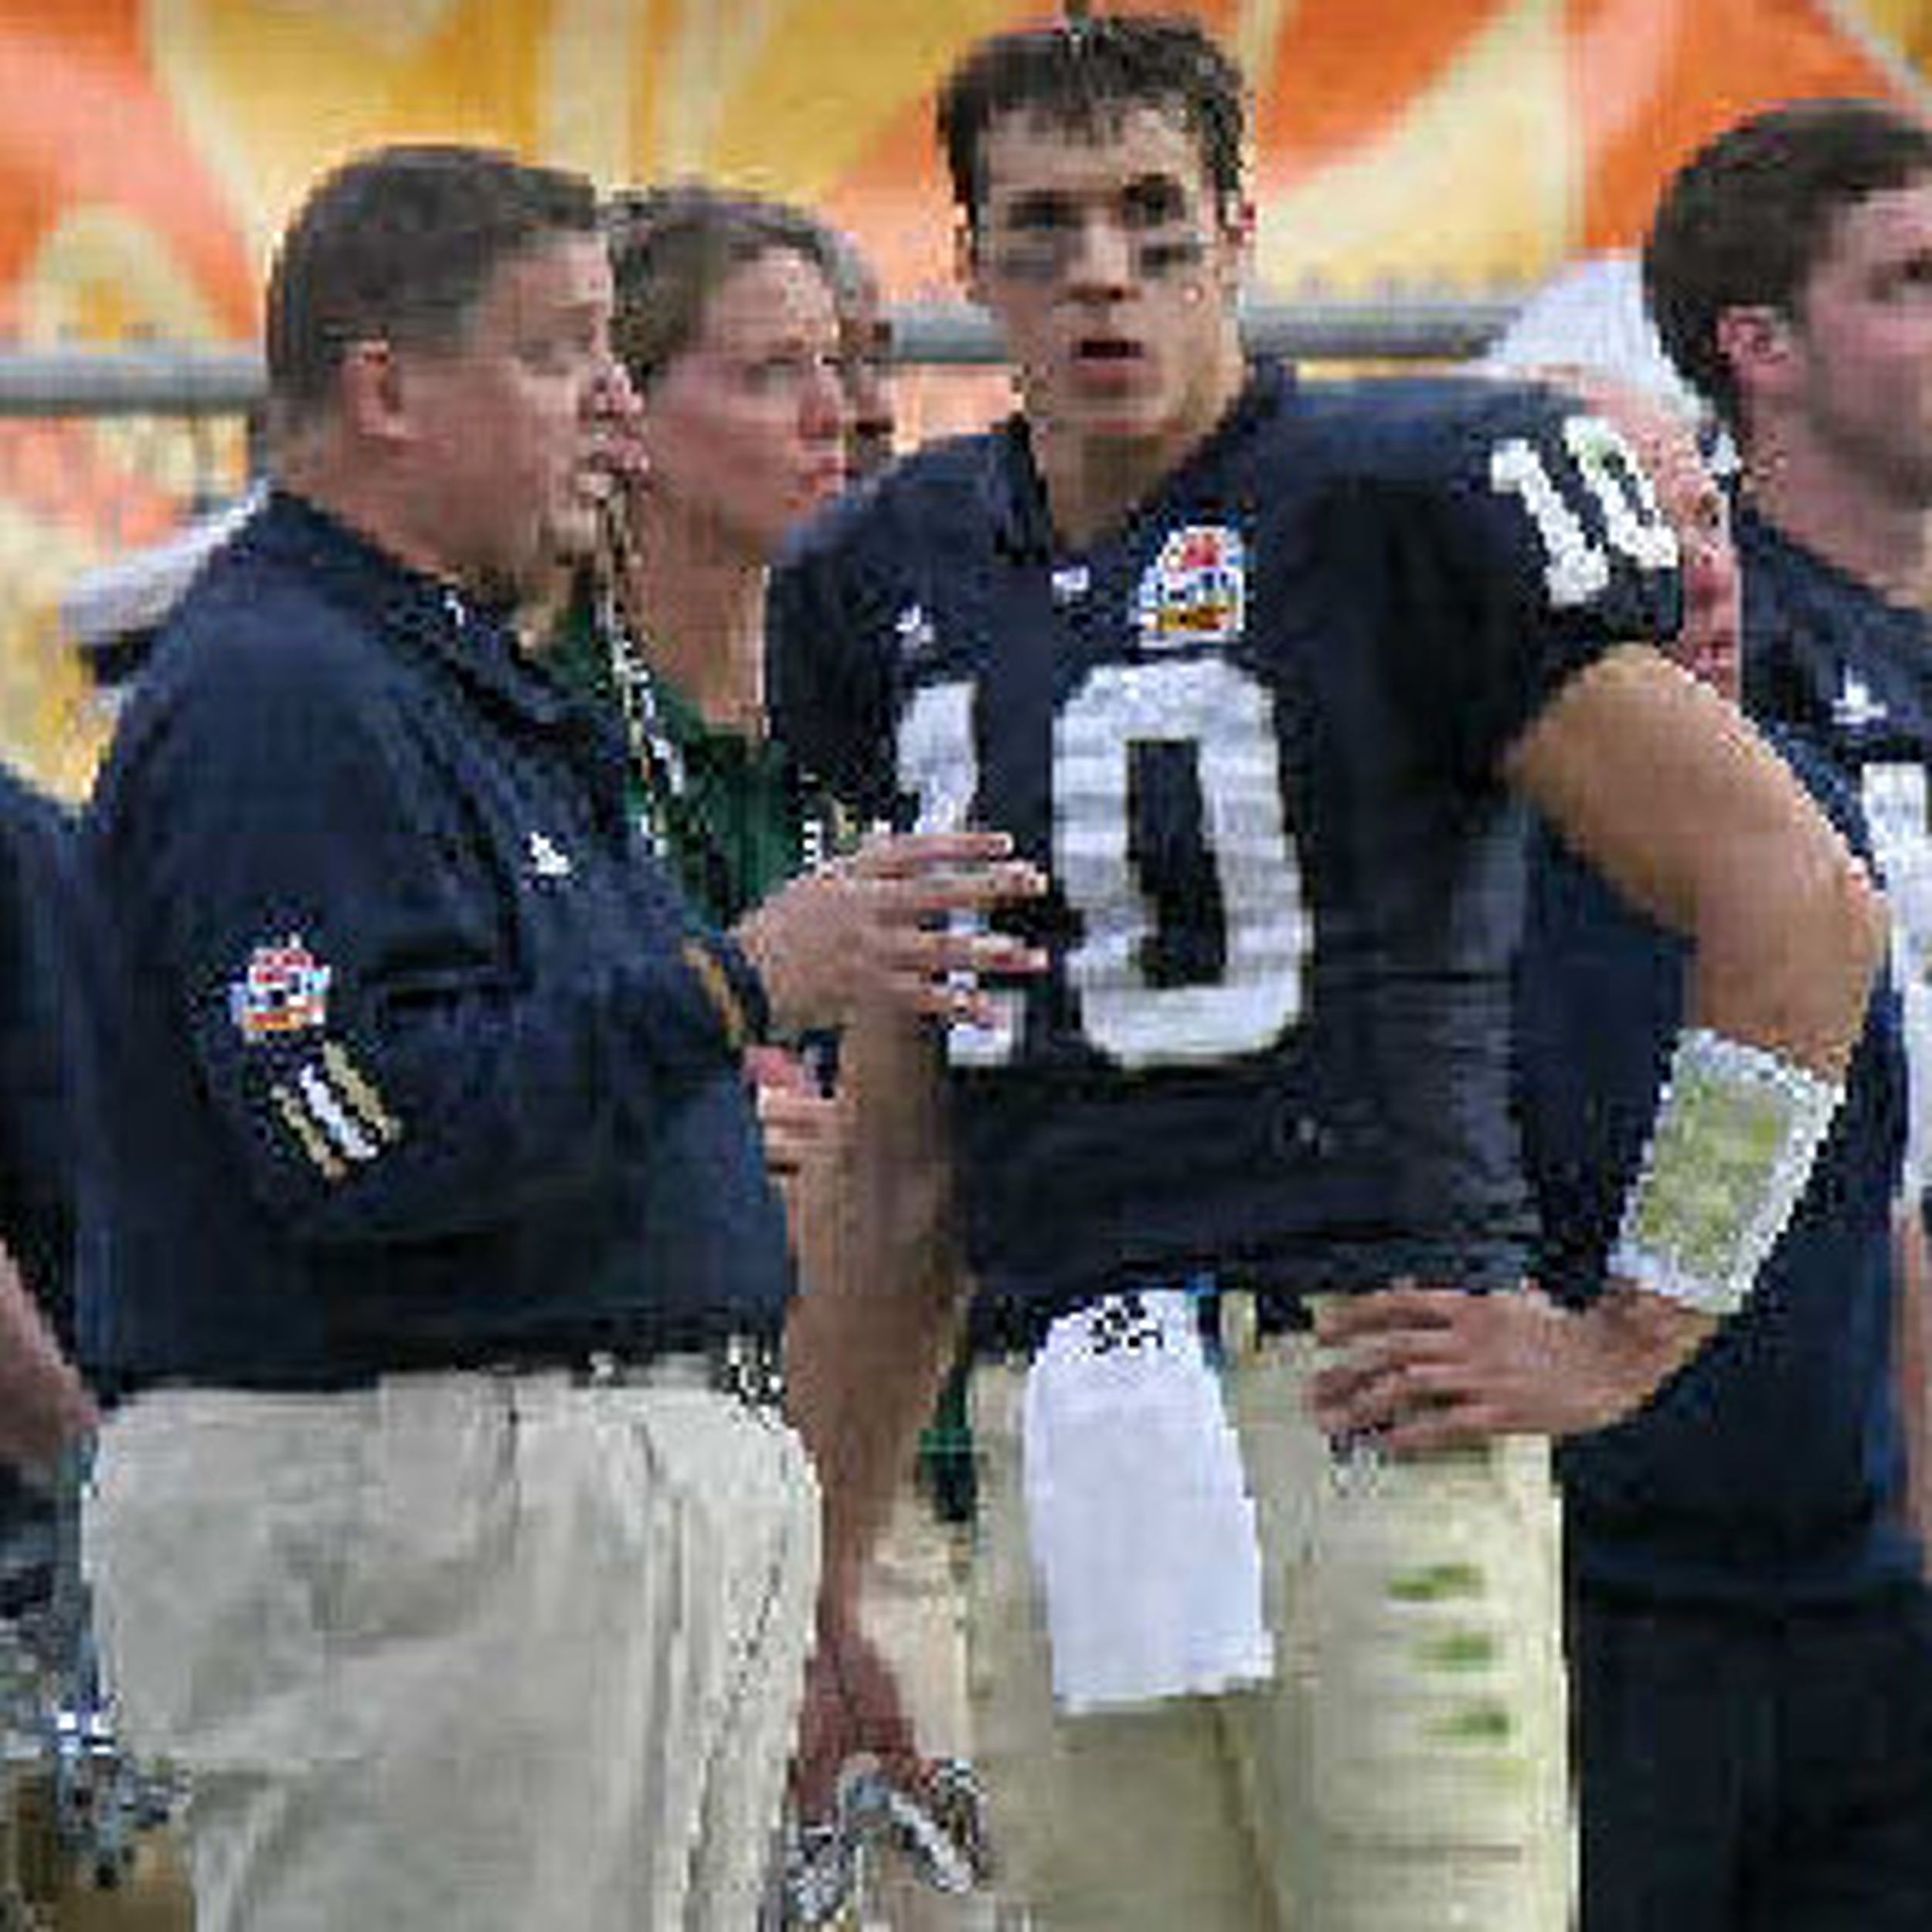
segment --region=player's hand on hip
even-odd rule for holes
[[[1391,1453],[1424,1453],[1471,1445],[1500,1434],[1527,1434],[1562,1437],[1603,1427],[1637,1409],[1711,1332],[1711,1319],[1634,1289],[1614,1285],[1587,1310],[1567,1311],[1527,1284],[1517,1291],[1481,1294],[1405,1282],[1369,1294],[1335,1298],[1318,1315],[1318,1338],[1338,1355],[1311,1379],[1309,1407],[1320,1427],[1334,1437],[1369,1436]]]
[[[980,975],[1029,975],[1045,969],[1045,955],[1022,940],[987,930],[978,922],[998,905],[1035,896],[1045,889],[1045,877],[1032,865],[1011,859],[1011,841],[1002,832],[961,832],[900,835],[872,840],[855,853],[791,883],[741,923],[736,934],[763,977],[776,1015],[784,1025],[835,1022],[880,1001],[917,1015],[985,1021],[991,1009],[977,981]]]

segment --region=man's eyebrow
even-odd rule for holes
[[[1120,199],[1127,203],[1172,205],[1185,203],[1187,198],[1186,186],[1178,175],[1163,170],[1147,172],[1129,180],[1120,191]]]

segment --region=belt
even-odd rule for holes
[[[1255,1332],[1262,1335],[1304,1332],[1313,1326],[1307,1298],[1303,1290],[1240,1280],[1211,1273],[1161,1279],[1141,1278],[1112,1284],[1075,1299],[1055,1299],[1036,1302],[999,1301],[982,1304],[974,1311],[971,1332],[974,1359],[989,1361],[1033,1355],[1041,1347],[1054,1322],[1077,1308],[1114,1296],[1165,1288],[1186,1288],[1192,1294],[1203,1339],[1213,1348],[1219,1345],[1223,1303],[1242,1297],[1252,1298]]]
[[[489,1372],[515,1376],[561,1368],[573,1380],[586,1387],[621,1387],[654,1381],[670,1363],[689,1367],[693,1383],[759,1409],[781,1407],[786,1394],[782,1347],[770,1338],[748,1334],[732,1334],[716,1338],[702,1349],[666,1352],[639,1359],[602,1349],[560,1364],[553,1362],[536,1369],[513,1361],[485,1364]]]
[[[386,1378],[400,1376],[470,1373],[505,1377],[560,1373],[585,1387],[617,1386],[647,1380],[666,1363],[689,1364],[702,1384],[759,1408],[778,1406],[784,1394],[782,1347],[777,1336],[752,1332],[730,1332],[645,1350],[613,1347],[607,1337],[580,1346],[556,1338],[464,1348],[420,1343],[385,1349],[382,1353],[301,1366],[200,1373],[192,1371],[130,1376],[115,1380],[112,1394],[117,1401],[158,1388],[233,1389],[268,1393],[323,1394],[370,1388]]]

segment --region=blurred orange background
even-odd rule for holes
[[[696,174],[817,204],[858,236],[896,301],[951,298],[951,216],[929,127],[934,82],[980,34],[1055,13],[1007,0],[0,0],[0,347],[248,342],[268,248],[305,183],[343,153],[381,138],[431,136],[485,141],[583,168],[606,185]],[[1631,242],[1666,172],[1702,138],[1753,105],[1798,95],[1873,92],[1922,98],[1932,57],[1932,0],[1206,0],[1194,10],[1241,59],[1252,82],[1260,224],[1254,274],[1262,293],[1361,294],[1418,281],[1478,293],[1536,281],[1573,254]],[[53,628],[52,605],[76,570],[171,527],[189,496],[240,455],[117,425],[0,420],[0,752],[69,792],[83,786],[100,735]]]

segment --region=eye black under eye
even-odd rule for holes
[[[1131,183],[1121,195],[1121,208],[1127,225],[1148,228],[1171,223],[1184,218],[1188,211],[1187,199],[1179,184],[1168,178],[1158,177]]]
[[[1064,232],[1073,225],[1073,213],[1070,203],[1056,196],[1024,196],[1010,205],[1005,223],[1009,230],[1034,233]]]

